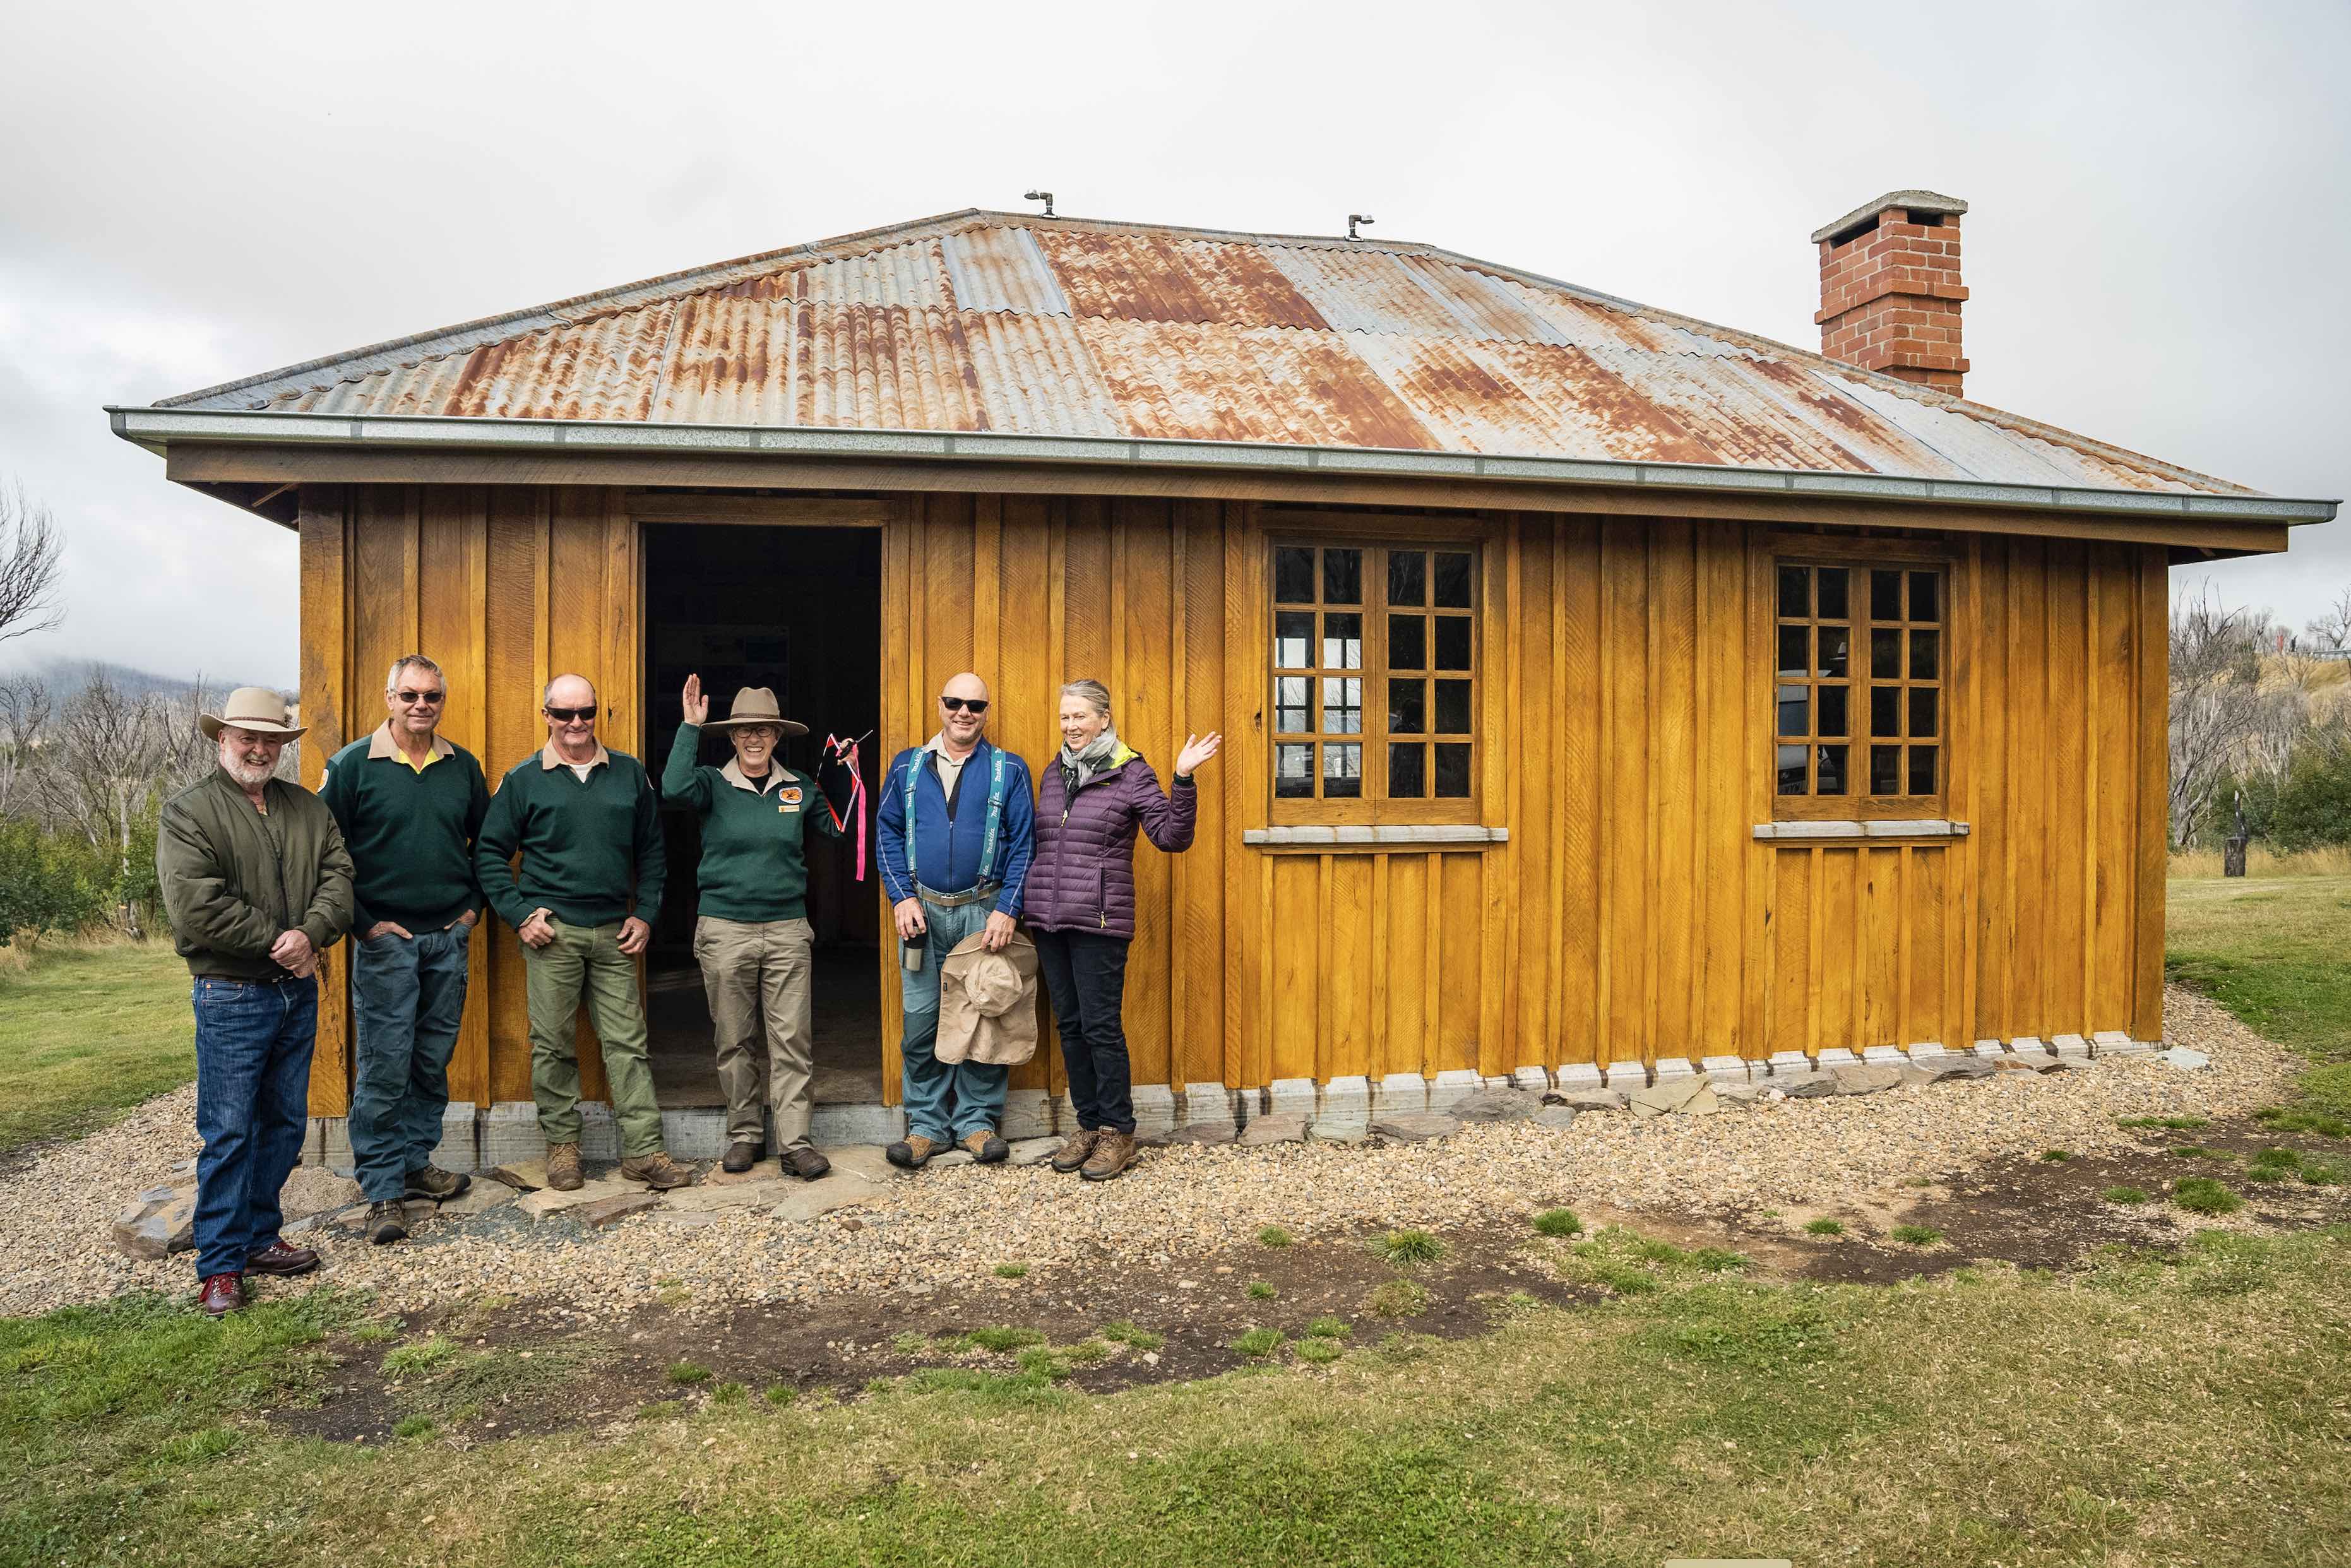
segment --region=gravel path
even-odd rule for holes
[[[2278,1100],[2296,1061],[2202,999],[2174,988],[2168,995],[2168,1040],[2210,1052],[2213,1069],[2193,1074],[2143,1059],[2113,1059],[2056,1074],[2011,1073],[1853,1098],[1769,1103],[1700,1119],[1587,1113],[1564,1133],[1518,1124],[1480,1125],[1433,1143],[1391,1146],[1286,1145],[1259,1149],[1178,1146],[1154,1151],[1124,1179],[1095,1186],[1036,1168],[947,1168],[893,1184],[875,1203],[803,1224],[777,1221],[760,1209],[719,1211],[694,1229],[643,1216],[592,1232],[567,1220],[535,1221],[511,1208],[427,1220],[410,1245],[381,1249],[330,1230],[319,1281],[375,1289],[389,1306],[419,1310],[475,1291],[559,1299],[586,1316],[611,1316],[658,1300],[684,1307],[806,1300],[836,1291],[926,1292],[988,1277],[997,1264],[1020,1261],[1040,1271],[1081,1261],[1164,1268],[1277,1224],[1301,1237],[1377,1224],[1443,1226],[1563,1204],[1698,1213],[1728,1207],[1823,1205],[1965,1168],[1994,1155],[2059,1146],[2084,1153],[2139,1146],[2116,1117],[2161,1114],[2241,1115]],[[128,1199],[196,1151],[192,1087],[153,1100],[110,1130],[36,1154],[0,1174],[0,1314],[31,1313],[140,1289],[192,1289],[188,1259],[137,1263],[114,1249],[108,1227]]]

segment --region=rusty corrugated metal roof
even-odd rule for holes
[[[723,264],[337,356],[162,402],[157,408],[1121,437],[1692,465],[2195,494],[2250,495],[2243,487],[1754,337],[1420,245],[1238,234],[969,212]]]

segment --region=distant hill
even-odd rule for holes
[[[101,673],[132,697],[161,694],[177,695],[199,682],[208,695],[222,695],[240,685],[270,684],[204,672],[172,675],[99,661],[51,659],[32,666],[19,665],[0,671],[0,678],[29,673],[42,676],[60,702],[78,692],[94,673]]]

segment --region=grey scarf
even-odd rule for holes
[[[1058,759],[1068,792],[1073,794],[1106,768],[1119,744],[1114,725],[1107,725],[1102,732],[1081,751],[1074,752],[1066,745],[1061,750]]]

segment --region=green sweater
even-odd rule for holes
[[[737,785],[725,769],[695,765],[702,729],[688,723],[678,729],[661,784],[664,799],[693,808],[702,819],[702,844],[698,875],[700,914],[731,921],[762,923],[804,918],[807,873],[803,845],[810,823],[831,838],[841,836],[811,778],[772,763],[762,791]]]
[[[329,761],[319,793],[337,820],[356,868],[356,933],[362,936],[379,921],[391,920],[416,935],[442,929],[482,904],[472,849],[488,808],[489,797],[483,770],[472,754],[455,746],[419,772],[398,754],[371,758],[375,736],[349,744]]]
[[[518,929],[541,906],[565,924],[601,926],[628,915],[632,873],[635,883],[635,916],[652,925],[657,917],[665,877],[664,845],[654,792],[641,763],[624,753],[607,752],[608,762],[592,768],[584,784],[567,767],[545,768],[542,752],[532,754],[506,775],[491,801],[475,845],[475,863],[483,892],[501,918]],[[519,851],[518,875],[507,862]]]

